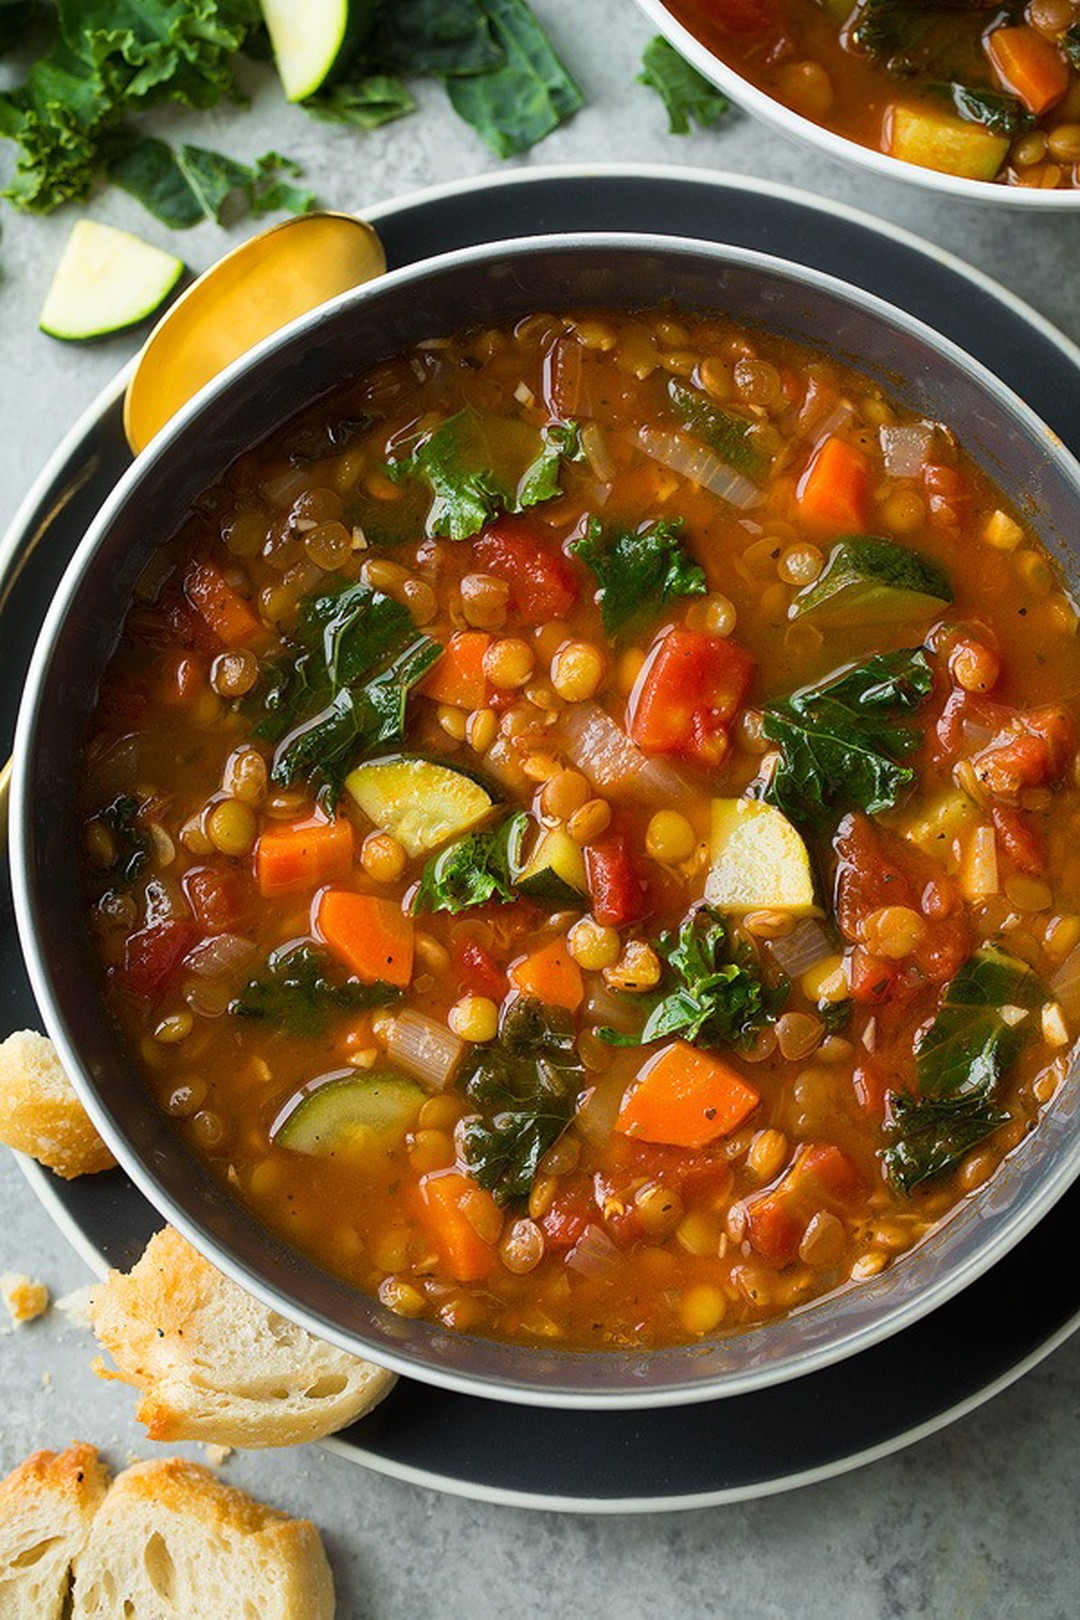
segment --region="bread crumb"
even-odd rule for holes
[[[24,1273],[5,1272],[0,1275],[0,1295],[14,1326],[21,1326],[43,1315],[49,1309],[50,1293],[44,1284]]]
[[[91,1285],[87,1284],[62,1296],[53,1302],[53,1309],[64,1317],[69,1326],[86,1332],[91,1329],[90,1306]]]
[[[204,1448],[208,1463],[215,1468],[221,1467],[232,1454],[234,1449],[232,1446],[209,1443]]]

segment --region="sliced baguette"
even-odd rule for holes
[[[92,1446],[76,1443],[60,1454],[42,1450],[30,1456],[0,1484],[0,1614],[7,1620],[60,1620],[69,1591],[71,1566],[90,1534],[91,1524],[107,1490],[108,1474]]]
[[[76,1562],[72,1620],[242,1620],[332,1620],[335,1599],[330,1569],[316,1527],[307,1520],[293,1520],[220,1481],[205,1467],[176,1458],[133,1464],[116,1479],[95,1519],[87,1542]]]
[[[116,1162],[96,1131],[61,1066],[52,1042],[41,1034],[26,1030],[14,1033],[0,1044],[0,1142],[31,1156],[66,1179],[110,1169]]]
[[[90,1318],[99,1341],[116,1363],[113,1373],[98,1358],[96,1372],[134,1385],[144,1396],[136,1412],[154,1441],[193,1440],[237,1447],[269,1447],[296,1444],[323,1437],[362,1416],[383,1398],[395,1381],[393,1374],[317,1339],[260,1303],[215,1269],[175,1230],[167,1228],[155,1235],[130,1273],[113,1272],[90,1292]]]

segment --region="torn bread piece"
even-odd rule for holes
[[[41,1034],[26,1030],[14,1033],[0,1044],[0,1142],[28,1155],[66,1179],[110,1169],[117,1163],[96,1131],[61,1066],[52,1042]]]
[[[261,1303],[215,1269],[176,1231],[167,1227],[153,1237],[135,1267],[127,1274],[114,1271],[91,1291],[90,1316],[97,1338],[116,1363],[115,1373],[97,1359],[96,1372],[134,1385],[144,1396],[136,1412],[154,1441],[194,1440],[238,1447],[284,1446],[318,1439],[347,1425],[374,1407],[394,1385],[394,1374],[317,1339]]]
[[[21,1326],[40,1317],[49,1309],[50,1295],[46,1285],[24,1273],[4,1272],[0,1274],[0,1296],[14,1326]]]
[[[40,1451],[30,1456],[0,1483],[0,1613],[8,1620],[60,1620],[69,1594],[71,1565],[89,1537],[92,1521],[107,1491],[108,1473],[92,1446],[76,1443],[63,1452]]]
[[[76,1562],[72,1620],[112,1620],[122,1615],[132,1620],[228,1620],[332,1620],[335,1602],[332,1576],[317,1528],[307,1520],[293,1520],[220,1481],[205,1467],[176,1458],[137,1463],[118,1476],[95,1519],[87,1543]]]

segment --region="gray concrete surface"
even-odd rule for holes
[[[341,1620],[418,1620],[424,1616],[542,1620],[574,1614],[602,1620],[687,1620],[697,1616],[736,1620],[939,1620],[1070,1620],[1080,1612],[1080,1338],[989,1405],[908,1451],[826,1484],[755,1503],[672,1516],[575,1518],[475,1504],[380,1478],[319,1450],[232,1456],[223,1476],[322,1526],[338,1580]],[[954,203],[837,167],[736,114],[716,133],[671,139],[659,103],[632,82],[648,28],[626,0],[536,0],[589,97],[586,110],[523,161],[532,163],[611,159],[692,164],[787,181],[876,212],[967,258],[1015,289],[1073,336],[1080,339],[1079,219],[1027,216]],[[0,257],[0,529],[57,440],[137,345],[131,337],[81,349],[56,345],[35,329],[40,300],[73,218],[69,210],[42,221],[3,211]],[[493,168],[488,150],[453,116],[438,87],[423,87],[421,115],[367,137],[331,128],[283,105],[268,75],[256,72],[252,108],[162,118],[159,127],[249,159],[271,145],[298,158],[325,205],[357,208],[417,187]],[[99,1444],[116,1464],[154,1450],[134,1421],[132,1392],[92,1377],[87,1339],[54,1315],[0,1340],[0,1473],[38,1445],[62,1446],[78,1435]],[[29,1194],[13,1163],[0,1159],[0,1269],[32,1270],[59,1294],[88,1280],[83,1265]],[[165,244],[170,236],[120,192],[95,197],[90,212]],[[209,226],[183,236],[178,251],[201,269],[235,236]]]

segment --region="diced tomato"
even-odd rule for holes
[[[452,945],[452,956],[460,978],[461,988],[465,991],[485,996],[500,1003],[509,988],[508,975],[486,948],[477,941],[469,939],[455,939]]]
[[[119,972],[119,981],[129,994],[151,1002],[158,1002],[169,989],[180,969],[184,959],[200,937],[200,932],[193,924],[178,920],[165,920],[153,924],[129,936],[125,944],[124,963]]]
[[[237,868],[205,866],[188,869],[182,881],[183,889],[199,927],[205,935],[233,932],[243,927],[250,918],[253,900],[253,886],[249,874]]]
[[[679,754],[709,766],[720,765],[728,751],[728,730],[746,697],[756,665],[751,655],[734,641],[698,631],[679,628],[670,630],[654,644],[637,678],[628,703],[628,731],[634,742],[647,753]]]
[[[648,888],[636,871],[626,840],[620,833],[585,848],[585,863],[592,912],[596,921],[605,926],[620,927],[641,918],[648,909]]]
[[[1076,749],[1076,731],[1072,719],[1065,710],[1056,706],[1049,706],[1042,709],[1014,714],[1014,735],[998,739],[974,757],[975,770],[980,782],[989,793],[1007,798],[1014,797],[1024,788],[1040,786],[1058,779],[1074,757]]]
[[[510,586],[509,613],[512,621],[520,625],[539,625],[549,620],[563,618],[574,605],[578,594],[578,582],[572,564],[552,542],[548,527],[527,518],[503,518],[489,525],[473,543],[473,553],[478,569],[507,582]]]
[[[558,1254],[566,1253],[580,1240],[589,1225],[595,1222],[597,1215],[592,1184],[583,1178],[572,1183],[558,1195],[540,1221],[545,1237],[545,1245],[548,1250]]]
[[[801,1150],[794,1164],[772,1188],[745,1201],[749,1242],[771,1265],[785,1266],[794,1260],[809,1221],[821,1208],[837,1211],[857,1195],[862,1185],[858,1172],[840,1149],[832,1144],[810,1144]]]
[[[849,978],[851,998],[860,1005],[875,1005],[888,999],[894,989],[900,971],[897,963],[871,954],[860,946],[855,946],[850,955]]]
[[[970,499],[970,488],[964,476],[953,467],[936,463],[927,463],[923,469],[923,483],[927,498],[928,514],[931,524],[938,528],[947,529],[957,526],[963,509]]]
[[[897,905],[918,911],[927,921],[926,935],[908,960],[921,976],[937,984],[951,978],[970,952],[970,929],[952,881],[932,859],[874,826],[867,816],[855,814],[843,818],[833,845],[839,859],[836,888],[836,915],[843,936],[857,947],[851,958],[852,997],[866,1004],[887,999],[902,983],[917,988],[894,963],[885,963],[861,950],[861,924],[866,917],[882,907]],[[893,973],[892,984],[885,984],[890,968]]]
[[[1045,872],[1045,857],[1041,838],[1027,815],[1021,811],[996,806],[991,813],[1000,848],[1003,848],[1008,859],[1018,871],[1041,877]]]
[[[187,599],[225,645],[242,645],[258,635],[262,627],[260,620],[246,599],[230,586],[221,571],[208,558],[190,565],[184,579],[184,591]]]
[[[855,1067],[853,1075],[853,1086],[856,1098],[861,1110],[879,1121],[884,1118],[886,1103],[887,1083],[881,1072],[868,1056],[863,1055]]]

